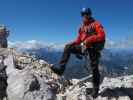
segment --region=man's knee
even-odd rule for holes
[[[70,51],[72,47],[72,45],[68,44],[66,45],[65,46],[64,50],[66,51]]]

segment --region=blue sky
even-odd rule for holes
[[[133,37],[133,5],[133,1],[131,0],[0,0],[0,24],[4,24],[10,29],[11,33],[10,37],[9,38],[10,41],[19,41],[36,40],[48,42],[60,43],[64,43],[69,41],[75,39],[77,32],[77,30],[81,22],[81,19],[80,12],[83,7],[90,7],[93,11],[93,15],[96,19],[102,23],[105,29],[106,34],[107,38],[114,41],[118,41],[128,37]]]

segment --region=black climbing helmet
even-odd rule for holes
[[[90,8],[82,8],[81,15],[81,16],[88,15],[86,16],[91,16],[92,14],[92,12]]]

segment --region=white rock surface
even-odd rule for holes
[[[126,76],[114,78],[109,78],[105,77],[101,85],[100,86],[99,96],[94,100],[132,100],[133,100],[133,75],[129,75],[131,76]],[[85,82],[85,85],[81,87],[77,86],[71,91],[67,91],[66,94],[66,100],[79,100],[80,97],[80,100],[93,100],[91,97],[86,95],[85,89],[87,88],[91,88],[92,86],[91,82],[87,82],[86,84]]]
[[[8,83],[7,92],[8,96],[8,100],[55,100],[56,96],[56,87],[49,87],[51,86],[47,84],[47,80],[52,78],[52,74],[53,75],[49,67],[48,63],[44,62],[46,61],[38,60],[33,60],[32,58],[28,57],[21,55],[23,56],[16,57],[15,55],[4,53],[7,54],[5,60],[4,58],[4,63],[7,67],[6,70],[8,77],[7,81]],[[22,69],[20,70],[15,67],[18,66],[22,67]],[[55,83],[54,85],[56,85]],[[19,63],[20,62],[22,63]]]
[[[5,52],[1,50],[2,54],[2,55],[6,56],[4,60],[4,64],[8,66],[7,67],[6,71],[8,76],[7,80],[8,84],[7,90],[8,100],[93,100],[91,96],[86,94],[86,88],[92,88],[92,83],[90,82],[86,82],[82,84],[75,85],[73,88],[74,84],[80,83],[78,82],[82,80],[77,79],[73,79],[71,80],[72,86],[68,85],[67,81],[63,78],[57,81],[58,77],[58,76],[53,73],[52,72],[49,67],[50,67],[50,64],[43,60],[38,60],[35,58],[23,55],[15,55],[16,53],[15,54],[7,53],[8,51]],[[114,78],[104,77],[104,79],[100,86],[99,96],[95,99],[94,100],[133,100],[133,75],[129,75],[131,76],[126,76],[118,77]],[[58,93],[58,91],[62,86],[65,90],[62,92]],[[67,84],[67,86],[63,84],[63,82]]]

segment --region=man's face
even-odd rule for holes
[[[82,16],[83,23],[88,23],[89,19],[89,16],[87,15],[83,15],[85,16]]]

